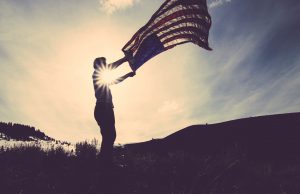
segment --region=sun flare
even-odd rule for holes
[[[115,71],[114,70],[114,69],[108,67],[104,67],[97,70],[97,76],[98,84],[104,85],[108,85],[112,84],[116,81],[118,77]]]

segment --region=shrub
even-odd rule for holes
[[[75,153],[78,158],[84,158],[82,159],[91,158],[96,158],[97,154],[97,150],[96,143],[89,144],[87,141],[82,142],[76,143],[75,149]]]

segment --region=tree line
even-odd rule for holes
[[[5,135],[7,139],[26,140],[33,140],[29,137],[39,138],[37,139],[46,140],[55,140],[44,133],[32,126],[14,123],[10,122],[6,123],[4,122],[0,122],[0,133],[2,133],[3,134],[1,136]]]

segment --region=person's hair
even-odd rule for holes
[[[101,67],[102,65],[106,65],[106,58],[104,57],[98,57],[100,58],[96,58],[93,63],[94,70],[95,69],[97,69],[97,66]]]

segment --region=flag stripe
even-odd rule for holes
[[[183,5],[181,1],[178,1],[174,3],[165,9],[164,10],[160,10],[162,11],[156,15],[157,18],[161,16],[166,13],[170,12],[171,10],[172,9],[176,7],[176,8],[185,7],[194,7],[194,8],[206,10],[207,9],[206,4],[202,3],[203,4],[199,4],[199,0],[191,0],[184,3]],[[198,6],[196,7],[193,6]]]
[[[206,24],[203,20],[201,20],[198,18],[184,18],[186,19],[179,20],[175,20],[175,22],[171,21],[168,22],[171,24],[165,24],[167,25],[159,29],[154,30],[153,32],[149,32],[148,34],[143,34],[140,38],[131,49],[134,52],[136,52],[141,42],[149,36],[150,34],[155,33],[160,34],[164,33],[164,31],[170,30],[175,27],[181,25],[188,25],[192,24],[196,26],[204,26],[203,24],[207,25]],[[205,29],[208,29],[204,27],[202,27]]]
[[[168,12],[170,10],[175,7],[179,5],[181,6],[194,5],[198,5],[203,6],[206,10],[207,8],[207,6],[205,2],[203,1],[196,0],[180,1],[176,0],[178,1],[174,1],[173,4],[171,3],[165,6],[163,10],[162,8],[156,15],[156,17],[158,17],[164,13]]]
[[[203,22],[203,25],[208,26],[206,27],[210,26],[210,19],[202,16],[197,10],[180,10],[167,16],[151,26],[151,27],[147,29],[148,28],[143,29],[144,31],[144,32],[139,34],[139,36],[137,35],[131,44],[123,48],[134,46],[133,47],[133,52],[136,50],[137,46],[138,45],[148,36],[150,35],[152,31],[156,31],[160,30],[159,26],[160,27],[169,22],[171,23],[173,19],[175,23],[178,19],[192,18],[197,18]],[[184,18],[179,18],[182,17],[183,17],[184,15]]]
[[[178,34],[168,38],[161,42],[164,44],[166,44],[174,40],[183,38],[187,38],[197,42],[199,39],[199,42],[204,42],[204,39],[202,39],[198,36],[197,35],[196,33],[190,32],[188,34],[188,32],[184,34]]]
[[[147,23],[147,24],[140,28],[133,36],[123,48],[122,50],[126,50],[124,49],[129,46],[136,37],[153,22],[153,20],[158,13],[167,5],[172,3],[172,1],[172,0],[167,0],[167,1],[164,2],[159,9],[155,12],[151,18]],[[173,1],[176,1],[174,0],[173,0]]]
[[[202,43],[205,43],[205,39],[201,39],[201,38],[194,34],[181,34],[174,36],[163,41],[163,45],[168,45],[166,44],[171,43],[167,46],[175,46],[178,44],[175,42],[171,42],[177,39],[185,39],[190,40],[187,42],[192,42],[200,46],[201,46],[205,45]],[[203,47],[206,48],[209,50],[211,49],[208,47]]]
[[[159,17],[147,28],[157,28],[155,27],[160,26],[167,21],[171,20],[178,17],[182,17],[182,16],[194,14],[203,15],[203,10],[196,9],[192,7],[185,7],[179,6],[178,9],[177,9],[170,13],[166,13],[163,17]]]
[[[206,33],[202,31],[202,29],[192,26],[188,27],[182,27],[175,29],[163,34],[160,36],[157,37],[163,42],[166,38],[167,39],[172,36],[175,35],[182,33],[184,34],[187,33],[191,33],[196,34],[200,36],[205,36]]]
[[[202,11],[206,12],[205,11],[205,7],[200,5],[192,4],[189,5],[184,5],[186,6],[180,5],[176,5],[178,6],[173,7],[169,10],[168,10],[164,13],[162,13],[156,17],[154,21],[152,22],[155,23],[159,20],[165,17],[166,17],[171,14],[181,10],[197,10],[199,14],[201,10]]]
[[[175,46],[189,42],[196,44],[208,50],[212,50],[208,45],[208,40],[209,30],[211,26],[211,18],[208,12],[207,7],[206,0],[166,0],[152,16],[148,22],[134,34],[132,38],[128,41],[122,49],[129,62],[131,67],[134,71],[140,67],[144,63],[156,55]]]
[[[192,1],[192,3],[203,4],[207,9],[206,0],[199,1],[199,0],[188,0],[183,1],[177,0],[166,0],[159,9],[155,12],[151,18],[147,23],[147,24],[137,31],[127,44],[124,46],[122,50],[125,50],[128,46],[133,44],[134,42],[134,41],[141,32],[149,27],[149,25],[153,24],[154,20],[158,17],[156,16],[162,13],[166,13],[164,12],[169,8],[171,8],[174,4],[178,5],[180,4],[184,6],[186,4]],[[204,13],[204,15],[209,16],[206,9],[206,13]]]
[[[155,29],[159,30],[159,27],[163,25],[165,23],[169,21],[177,18],[178,19],[183,16],[196,17],[204,18],[208,24],[206,25],[210,25],[210,17],[206,10],[202,9],[204,10],[195,9],[195,7],[191,7],[181,6],[177,8],[181,9],[176,11],[175,12],[170,14],[165,12],[163,13],[166,15],[163,19],[157,18],[156,14],[153,15],[148,23],[137,32],[134,36],[123,49],[124,50],[128,47],[132,47],[133,45],[133,49],[132,51],[134,52],[139,44],[148,36],[146,35],[150,35],[149,33]],[[182,3],[182,1],[178,1],[173,4],[178,3]],[[198,5],[200,1],[193,1],[193,3],[194,3],[198,2]],[[198,16],[192,15],[190,14],[195,14]],[[145,31],[141,33],[140,32],[140,31]],[[203,17],[203,15],[205,16],[207,17]],[[172,7],[172,6],[173,5],[169,6]]]
[[[159,37],[161,33],[162,34],[163,34],[168,32],[172,30],[177,27],[190,26],[195,26],[200,28],[203,29],[204,32],[208,33],[208,31],[204,24],[207,24],[201,20],[194,18],[187,18],[173,23],[171,23],[171,25],[166,26],[160,29],[161,30],[157,33]]]
[[[159,27],[164,25],[165,23],[175,19],[179,19],[180,17],[184,16],[184,18],[190,18],[188,17],[194,18],[198,18],[200,21],[200,19],[206,23],[208,24],[204,26],[209,26],[210,24],[208,19],[203,17],[204,16],[200,15],[198,10],[181,10],[176,12],[171,14],[172,15],[167,16],[155,24],[149,29],[148,29],[142,34],[138,37],[136,38],[135,42],[135,46],[132,48],[134,52],[137,47],[137,45],[139,45],[147,35],[150,35],[150,32],[157,28],[157,30],[160,30]]]
[[[208,50],[213,50],[209,47],[206,47],[208,46],[202,43],[203,42],[195,43],[197,42],[192,42],[192,41],[186,38],[184,39],[177,39],[179,40],[175,43],[169,42],[171,43],[164,44],[165,50],[167,50],[179,45],[187,43],[191,43],[190,42],[195,44]]]

